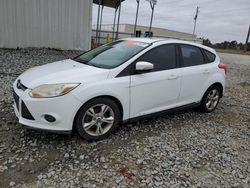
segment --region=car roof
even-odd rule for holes
[[[120,40],[131,40],[139,42],[143,42],[153,44],[151,43],[158,44],[171,43],[186,44],[195,46],[205,49],[214,53],[216,53],[216,51],[215,50],[211,48],[198,43],[193,42],[184,40],[176,39],[166,38],[168,39],[164,38],[125,38]]]
[[[148,44],[153,43],[161,40],[163,39],[155,38],[124,38],[120,40],[130,40],[138,42],[150,43]]]

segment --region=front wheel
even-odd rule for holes
[[[201,110],[208,113],[212,112],[217,106],[219,102],[220,98],[220,88],[218,86],[214,85],[212,86],[207,90],[202,99],[201,104]]]
[[[80,136],[86,140],[90,141],[94,141],[103,139],[107,137],[114,132],[118,125],[120,120],[120,112],[118,107],[116,103],[112,100],[108,98],[98,98],[90,101],[83,105],[79,111],[76,117],[76,129]]]

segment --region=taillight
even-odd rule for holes
[[[227,73],[227,65],[223,63],[219,63],[218,67],[221,69],[224,69],[226,75]]]

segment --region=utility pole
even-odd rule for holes
[[[103,13],[104,5],[102,5],[101,10],[101,14],[100,18],[99,29],[98,40],[98,44],[100,44],[101,33],[102,21]]]
[[[151,10],[152,10],[150,23],[149,32],[151,32],[153,18],[154,12],[154,8],[157,2],[157,0],[145,0],[148,1],[150,4]]]
[[[121,5],[122,1],[120,0],[119,1],[119,8],[118,17],[117,26],[116,30],[117,28],[116,33],[116,41],[118,39],[119,35],[118,31],[119,33],[119,29],[120,19],[121,9]]]
[[[150,2],[150,5],[152,10],[150,23],[149,32],[151,32],[152,24],[154,12],[154,8],[156,3],[156,1],[154,2]]]
[[[115,10],[114,18],[113,25],[112,39],[113,42],[115,38],[114,36],[115,34],[115,28],[116,24],[115,26],[116,20],[116,18],[118,7],[116,7]]]
[[[98,42],[99,28],[99,22],[100,12],[100,8],[102,1],[103,0],[99,0],[98,11],[97,21],[96,32],[96,47],[98,46]]]
[[[244,51],[245,51],[246,53],[248,44],[250,33],[250,25],[248,31],[248,32],[245,45]]]
[[[197,20],[199,12],[199,8],[197,5],[196,12],[194,19],[194,24],[193,33],[193,37],[195,35],[196,25]]]
[[[140,0],[136,0],[137,4],[136,18],[135,20],[134,31],[134,35],[136,35],[136,29],[137,25],[138,15],[139,8]]]

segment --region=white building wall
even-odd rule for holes
[[[152,27],[152,31],[155,37],[163,37],[176,38],[190,40],[196,39],[196,35],[190,34],[192,33],[188,33],[177,31],[171,30],[162,28]],[[119,32],[130,33],[134,33],[134,25],[130,24],[120,24],[119,28]],[[111,24],[105,24],[103,25],[102,26],[102,30],[108,31],[112,31],[113,25]],[[137,25],[137,30],[141,30],[143,34],[144,33],[150,29],[148,28],[150,27],[146,26]],[[94,29],[96,28],[96,25],[95,25],[91,27]]]
[[[46,47],[66,49],[79,49],[86,50],[90,49],[91,39],[92,11],[92,0],[0,0],[0,47],[10,48],[23,47]]]

